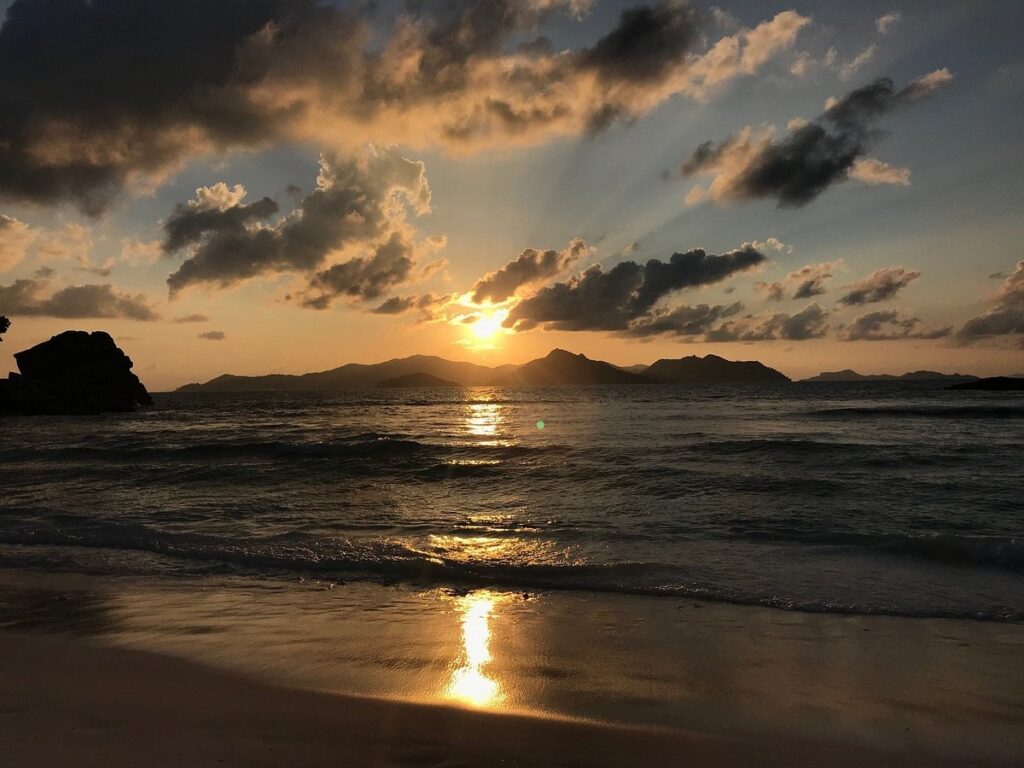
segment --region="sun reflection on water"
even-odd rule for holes
[[[469,412],[466,418],[466,429],[471,436],[481,438],[493,438],[498,435],[498,431],[504,420],[501,405],[497,403],[481,402],[474,402],[469,404]],[[486,445],[490,443],[482,442]]]
[[[501,687],[497,681],[486,674],[484,670],[491,660],[490,647],[490,618],[496,603],[496,597],[491,593],[481,592],[467,595],[459,599],[459,607],[462,613],[462,648],[459,661],[460,666],[453,671],[447,690],[447,697],[474,707],[488,707],[500,702],[503,697]]]

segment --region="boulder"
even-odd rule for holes
[[[53,414],[84,414],[114,411],[132,411],[143,405],[151,405],[152,399],[136,375],[132,373],[133,362],[115,343],[109,334],[102,332],[66,331],[36,346],[14,354],[20,373],[11,373],[7,380],[0,380],[0,413]]]

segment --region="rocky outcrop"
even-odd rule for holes
[[[66,331],[37,346],[14,354],[20,373],[11,373],[7,380],[0,380],[0,413],[45,414],[84,414],[134,410],[143,405],[151,404],[152,399],[136,375],[132,373],[133,362],[115,343],[109,334],[102,332]]]
[[[1024,378],[1010,377],[990,377],[962,383],[948,387],[949,390],[1005,391],[1024,391]]]

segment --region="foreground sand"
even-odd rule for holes
[[[963,766],[963,761],[916,754],[887,754],[858,747],[761,735],[744,738],[614,727],[581,722],[476,713],[468,710],[365,699],[278,688],[185,661],[138,651],[100,647],[78,640],[0,632],[0,762],[6,766],[392,766],[694,766]]]

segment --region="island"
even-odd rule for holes
[[[351,363],[327,371],[297,375],[283,374],[252,376],[222,375],[203,383],[194,383],[180,387],[177,391],[187,393],[297,391],[329,391],[349,389],[383,388],[505,386],[640,385],[663,384],[726,385],[784,384],[792,381],[782,373],[757,361],[731,361],[713,354],[702,357],[692,355],[677,359],[661,359],[650,365],[619,366],[562,349],[554,349],[545,356],[520,365],[485,366],[473,363],[450,361],[439,357],[418,355],[372,364]]]
[[[661,359],[644,370],[642,375],[657,382],[688,384],[769,384],[790,382],[789,377],[757,361],[730,361],[713,354],[703,357],[689,356],[678,359]]]
[[[376,386],[380,388],[463,388],[461,384],[425,373],[412,373],[380,381]]]
[[[1024,377],[1003,377],[989,377],[956,384],[946,388],[949,390],[1003,391],[1024,391]]]
[[[840,371],[828,372],[823,372],[815,376],[802,380],[806,382],[864,382],[887,381],[952,381],[963,382],[977,380],[978,377],[966,374],[957,373],[949,374],[926,370],[919,370],[899,375],[893,374],[861,374],[850,369],[845,369]]]

